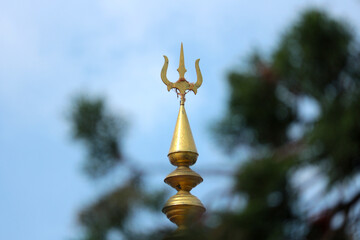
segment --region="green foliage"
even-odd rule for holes
[[[106,240],[110,231],[115,230],[121,232],[125,236],[129,237],[129,239],[145,239],[146,235],[139,238],[139,234],[133,232],[127,228],[126,224],[132,216],[133,212],[148,209],[157,212],[160,208],[158,204],[164,202],[165,196],[163,191],[149,193],[145,192],[138,181],[139,179],[135,177],[126,182],[109,193],[100,197],[98,201],[92,204],[88,207],[82,210],[79,215],[79,221],[85,228],[85,233],[84,240]],[[161,235],[161,233],[152,233],[155,235]]]
[[[221,135],[221,143],[231,150],[240,144],[248,144],[250,145],[265,144],[272,146],[278,146],[285,143],[288,139],[286,132],[288,125],[294,120],[294,115],[290,107],[288,106],[277,97],[277,85],[270,79],[265,79],[260,76],[260,73],[255,74],[243,73],[232,73],[229,77],[229,83],[231,87],[231,92],[229,104],[229,112],[227,116],[222,122],[217,130]]]
[[[111,229],[119,228],[123,230],[124,224],[130,213],[133,207],[139,198],[139,193],[137,188],[134,188],[131,184],[127,184],[124,186],[120,187],[114,191],[109,194],[104,196],[97,202],[81,212],[79,219],[81,224],[87,228],[86,239],[89,240],[95,239],[99,240],[102,239],[106,239],[107,233]]]
[[[309,11],[303,15],[302,19],[285,35],[278,48],[273,55],[272,67],[275,72],[280,78],[281,84],[283,84],[291,91],[298,94],[308,94],[320,101],[328,91],[334,90],[335,91],[340,90],[341,80],[340,76],[348,62],[350,53],[349,50],[352,37],[348,27],[344,24],[330,18],[325,13],[317,11]]]
[[[123,157],[121,145],[125,124],[123,119],[109,112],[104,99],[81,96],[75,99],[72,109],[70,119],[74,139],[83,143],[87,152],[87,157],[85,161],[85,169],[87,174],[94,179],[98,179],[107,176],[116,166],[120,166],[129,172],[130,179],[122,178],[123,182],[108,193],[99,197],[99,199],[81,211],[78,218],[80,223],[84,228],[83,240],[106,240],[110,232],[115,230],[121,233],[129,239],[145,239],[150,236],[162,236],[166,233],[155,233],[144,236],[133,232],[125,226],[130,220],[134,211],[148,210],[158,212],[165,198],[165,192],[161,191],[148,193],[143,185],[143,171]]]
[[[332,190],[341,184],[346,189],[347,180],[360,173],[360,93],[359,88],[360,74],[359,61],[360,51],[355,46],[353,37],[347,25],[330,18],[323,12],[313,10],[305,13],[301,18],[283,37],[267,63],[258,55],[252,58],[251,65],[245,71],[231,73],[228,80],[231,91],[227,114],[218,127],[217,132],[219,140],[229,149],[233,149],[240,145],[251,146],[255,156],[241,166],[236,179],[235,192],[244,196],[247,201],[246,207],[237,212],[222,214],[221,223],[215,230],[222,236],[215,239],[352,239],[350,228],[359,224],[359,220],[351,220],[351,211],[359,203],[360,192],[347,202],[334,203],[332,209],[326,209],[316,217],[306,215],[297,209],[299,193],[291,183],[291,173],[303,166],[314,165],[330,180],[328,190]],[[299,113],[299,107],[304,96],[314,99],[320,110],[318,118],[305,120]],[[290,138],[289,129],[295,124],[302,126],[302,137],[294,141]],[[331,221],[338,212],[344,214],[345,221],[338,230],[332,228]]]
[[[222,225],[218,231],[223,231],[220,239],[231,239],[230,236],[238,235],[239,237],[235,239],[279,239],[292,238],[291,223],[297,220],[291,208],[292,201],[296,194],[289,185],[288,178],[288,172],[294,164],[293,159],[289,158],[280,161],[272,157],[259,159],[248,162],[241,166],[236,178],[235,191],[246,197],[247,203],[246,207],[241,211],[236,213],[229,213],[225,215]],[[231,228],[227,227],[229,223],[233,224]]]
[[[294,165],[293,159],[289,158],[280,160],[273,157],[266,157],[268,158],[257,159],[247,162],[243,165],[241,167],[237,175],[236,181],[235,190],[247,193],[248,200],[251,202],[261,202],[262,204],[266,203],[268,196],[274,193],[278,194],[279,198],[283,198],[282,195],[286,195],[286,188],[288,183],[287,178],[287,173],[290,168]]]
[[[89,97],[81,96],[74,100],[74,103],[70,118],[70,122],[72,125],[72,130],[74,138],[83,142],[86,147],[88,160],[85,162],[84,169],[87,174],[91,177],[96,178],[103,176],[113,169],[115,165],[121,161],[123,156],[121,149],[120,138],[122,136],[125,123],[123,120],[116,116],[109,113],[109,110],[105,108],[105,103],[103,99],[93,99]]]
[[[325,169],[332,183],[348,179],[354,175],[359,173],[360,169],[360,110],[360,92],[356,93],[351,101],[345,101],[341,98],[336,98],[329,107],[325,109],[321,117],[314,127],[313,131],[309,133],[310,147],[312,146],[315,150],[309,161],[317,164],[321,163],[326,165]]]

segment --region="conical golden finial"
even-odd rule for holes
[[[183,47],[183,43],[181,43],[181,49],[180,53],[179,68],[176,70],[180,73],[179,74],[180,79],[185,79],[185,74],[187,71],[185,67],[184,56]]]
[[[188,152],[197,153],[196,145],[195,144],[186,112],[183,104],[181,104],[180,107],[176,124],[174,132],[172,141],[170,147],[169,154],[177,152],[184,152],[184,151]]]
[[[166,73],[168,65],[168,58],[164,55],[165,61],[161,74],[162,81],[167,85],[168,91],[175,87],[177,94],[181,96],[180,107],[178,116],[168,156],[170,163],[177,167],[174,171],[167,176],[164,181],[172,187],[179,191],[167,201],[162,211],[164,212],[169,219],[171,221],[178,225],[178,230],[184,229],[185,227],[195,219],[199,218],[205,211],[205,209],[200,200],[190,193],[191,189],[193,188],[203,181],[200,175],[190,169],[190,166],[196,163],[198,156],[197,151],[184,105],[186,92],[192,91],[196,94],[198,89],[202,83],[202,76],[199,67],[199,58],[195,63],[196,70],[198,79],[196,83],[190,83],[183,77],[186,71],[184,63],[183,46],[181,43],[180,61],[178,70],[180,78],[177,82],[173,83],[168,80],[166,76]]]

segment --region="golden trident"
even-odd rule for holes
[[[177,94],[181,96],[181,102],[184,103],[185,101],[185,94],[189,92],[189,91],[193,91],[196,96],[197,92],[197,89],[202,85],[202,81],[203,81],[201,72],[199,67],[199,63],[200,59],[195,60],[195,66],[197,75],[197,79],[196,83],[190,83],[186,80],[184,76],[187,71],[185,67],[184,58],[183,48],[183,44],[181,42],[181,49],[180,56],[179,67],[177,70],[179,73],[179,80],[174,83],[169,81],[167,77],[167,70],[169,61],[167,56],[164,55],[165,62],[161,71],[161,78],[164,83],[167,87],[168,91],[169,91],[174,88],[176,89]]]
[[[177,190],[177,193],[168,200],[162,210],[170,220],[178,226],[178,233],[192,222],[200,217],[205,212],[205,208],[199,199],[190,193],[191,190],[203,181],[202,177],[190,168],[197,160],[199,154],[198,154],[184,106],[185,98],[185,94],[192,90],[196,94],[198,89],[202,83],[202,77],[199,66],[199,59],[195,60],[195,64],[197,75],[197,83],[189,83],[184,77],[186,70],[184,62],[183,45],[181,43],[180,61],[178,70],[180,77],[178,81],[174,83],[171,82],[167,79],[166,74],[168,66],[168,58],[164,55],[165,62],[161,72],[161,76],[162,80],[167,86],[168,91],[175,87],[177,94],[181,96],[180,107],[178,116],[173,136],[168,155],[171,164],[178,167],[163,180],[168,184]]]

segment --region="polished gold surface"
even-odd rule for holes
[[[170,154],[168,154],[168,157],[172,165],[177,166],[190,166],[196,163],[196,161],[198,157],[198,153],[190,152],[182,151],[184,152],[174,152]]]
[[[164,181],[172,187],[179,191],[180,190],[182,190],[190,192],[192,188],[193,188],[203,181],[202,177],[198,174],[186,166],[179,166],[179,167],[167,176]]]
[[[185,79],[185,74],[187,71],[185,67],[184,55],[183,50],[183,45],[181,42],[181,46],[180,57],[179,66],[177,70],[179,73],[179,78],[181,79]]]
[[[203,181],[202,177],[191,169],[190,166],[196,163],[198,156],[198,154],[191,130],[187,115],[184,106],[186,93],[192,91],[196,94],[198,89],[202,83],[202,77],[199,66],[199,58],[195,63],[197,75],[197,82],[194,84],[185,80],[184,76],[187,70],[186,71],[184,60],[183,46],[181,43],[180,59],[178,71],[180,76],[179,80],[177,82],[173,83],[168,80],[166,76],[168,65],[168,58],[164,55],[165,62],[161,72],[161,76],[162,80],[167,86],[168,91],[175,87],[177,94],[181,96],[180,107],[178,116],[168,156],[170,163],[178,167],[166,177],[164,181],[172,187],[179,191],[167,201],[162,211],[163,211],[170,220],[178,226],[178,232],[185,228],[188,224],[193,222],[199,218],[205,212],[205,208],[199,199],[191,194],[190,191],[200,183]]]
[[[204,208],[204,207],[200,200],[196,197],[187,191],[183,190],[179,190],[175,195],[169,198],[164,207],[164,209],[167,207],[171,206],[180,205],[185,205],[196,206]]]
[[[175,128],[172,140],[169,151],[169,154],[177,152],[190,152],[197,153],[196,145],[195,144],[186,112],[183,104],[181,104],[180,107],[176,125]]]
[[[176,224],[179,227],[184,228],[187,224],[192,222],[200,217],[206,210],[200,200],[196,197],[188,192],[183,190],[179,190],[178,193],[171,197],[166,203],[162,211],[165,213],[169,220]]]
[[[195,220],[198,220],[205,211],[205,208],[200,206],[192,205],[174,205],[163,208],[163,211],[166,215],[169,220],[174,223],[179,227],[178,230],[183,229],[185,229],[187,225]]]
[[[167,77],[167,72],[169,60],[168,60],[167,56],[164,55],[164,63],[163,67],[161,71],[161,78],[165,85],[167,85],[167,90],[169,91],[174,88],[176,89],[177,93],[177,94],[181,96],[181,103],[185,102],[185,96],[189,91],[193,91],[196,95],[197,94],[197,90],[202,84],[203,78],[202,80],[202,75],[200,70],[199,63],[200,59],[195,60],[195,66],[197,75],[197,79],[196,83],[189,83],[185,78],[185,74],[187,70],[186,70],[184,61],[183,44],[181,43],[180,59],[179,63],[179,67],[177,70],[179,73],[179,80],[174,83],[169,81]]]

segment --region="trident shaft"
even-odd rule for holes
[[[197,75],[197,79],[196,83],[190,83],[186,80],[184,76],[187,70],[186,70],[184,61],[183,44],[181,43],[180,59],[179,63],[179,67],[177,70],[179,73],[179,80],[174,83],[169,81],[167,77],[167,70],[169,61],[167,56],[164,55],[165,62],[161,71],[161,78],[164,83],[167,87],[168,91],[169,91],[174,88],[176,89],[177,94],[181,96],[181,104],[184,104],[185,100],[185,96],[189,91],[193,91],[195,95],[196,93],[197,95],[197,89],[202,85],[202,81],[203,81],[201,72],[199,67],[199,63],[200,59],[195,60],[195,66]]]

